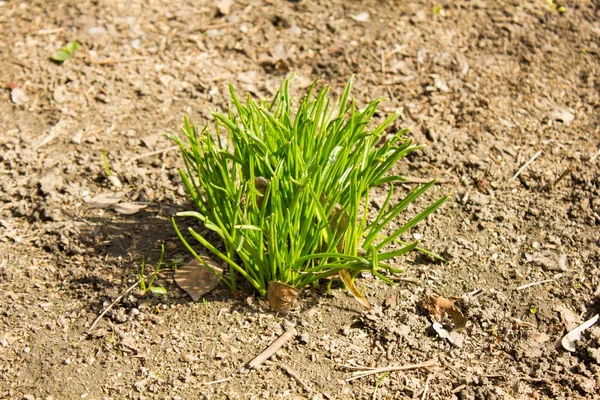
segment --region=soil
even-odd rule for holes
[[[599,242],[600,208],[600,2],[577,0],[551,7],[546,1],[429,1],[276,0],[194,1],[57,0],[22,2],[0,0],[0,398],[13,399],[447,399],[600,399],[600,325],[586,329],[574,352],[565,351],[559,340],[570,330],[600,312]],[[358,281],[374,309],[365,313],[349,293],[340,288],[305,291],[294,311],[285,318],[270,312],[265,302],[249,292],[233,295],[222,286],[195,303],[173,283],[171,268],[165,268],[156,282],[167,288],[166,296],[151,296],[134,289],[113,307],[90,333],[88,328],[105,307],[138,280],[142,255],[154,266],[164,243],[169,260],[188,256],[171,228],[170,216],[190,208],[178,172],[180,157],[162,133],[176,133],[185,113],[200,125],[210,121],[210,110],[227,110],[230,84],[261,99],[272,95],[285,74],[299,72],[293,87],[298,94],[317,76],[339,94],[350,75],[355,74],[354,97],[359,105],[379,96],[387,97],[379,118],[403,106],[405,118],[394,127],[413,126],[410,136],[427,147],[398,164],[397,172],[416,179],[440,178],[440,183],[403,218],[450,191],[453,199],[405,238],[422,237],[422,245],[448,259],[442,264],[417,253],[395,262],[407,271],[395,287],[366,276]],[[459,298],[456,304],[467,318],[466,328],[444,340],[432,328],[433,319],[420,303],[430,294]],[[91,207],[86,198],[123,190],[123,201],[144,203],[148,207],[132,215]],[[299,333],[260,369],[240,374],[240,368],[293,325]],[[410,365],[431,360],[437,365],[346,381],[353,373],[342,365],[377,367]],[[71,60],[56,65],[48,57],[74,39],[83,45]],[[108,178],[103,161],[103,151],[121,188]],[[413,183],[397,186],[400,198]]]

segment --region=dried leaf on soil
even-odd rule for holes
[[[176,284],[189,295],[193,301],[198,301],[202,296],[211,291],[219,284],[220,278],[202,263],[195,259],[177,268],[174,277]],[[201,256],[206,264],[220,274],[224,271],[209,257]]]
[[[126,192],[122,191],[117,192],[112,192],[99,194],[88,200],[85,202],[90,206],[94,208],[107,208],[115,204],[124,196]]]
[[[339,275],[346,287],[360,304],[367,310],[371,310],[372,307],[355,285],[350,275],[347,270],[340,270]]]
[[[448,331],[438,322],[433,322],[432,327],[437,334],[438,334],[440,338],[446,339],[452,344],[458,347],[462,347],[464,340],[464,336],[454,330],[452,331]]]
[[[561,343],[564,348],[571,352],[577,351],[576,350],[575,342],[580,341],[582,332],[589,328],[597,322],[600,316],[599,313],[592,318],[572,330],[566,335],[562,338]]]
[[[268,282],[267,298],[270,308],[274,311],[280,313],[286,313],[290,312],[295,301],[300,293],[300,289],[275,281]]]
[[[148,206],[147,204],[139,203],[118,203],[113,207],[116,212],[123,215],[129,215],[134,214],[147,207]]]
[[[463,329],[466,325],[467,320],[459,309],[455,305],[454,301],[440,296],[427,296],[422,302],[422,307],[433,316],[442,319],[448,315],[452,320],[454,324],[454,330]]]

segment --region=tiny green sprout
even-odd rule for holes
[[[163,264],[165,253],[164,243],[161,247],[161,254],[158,262],[156,266],[152,272],[146,277],[145,266],[146,266],[145,257],[142,257],[142,262],[140,272],[138,276],[140,284],[140,289],[143,294],[150,292],[156,295],[165,295],[167,292],[165,288],[160,286],[154,286],[154,283]],[[150,279],[147,283],[146,280],[149,277]]]
[[[113,176],[113,174],[110,167],[110,163],[108,157],[108,152],[105,150],[103,150],[103,160],[104,168],[108,176]]]
[[[557,9],[557,10],[559,13],[563,13],[566,12],[566,8],[563,6],[559,6]]]
[[[433,14],[436,15],[440,14],[441,10],[442,12],[442,7],[438,4],[436,4],[433,9]]]
[[[51,59],[58,63],[62,63],[67,60],[73,57],[74,53],[80,49],[81,49],[81,44],[77,41],[70,42],[59,51],[52,54]]]
[[[378,390],[378,389],[383,382],[389,375],[391,373],[387,372],[376,382],[372,397],[372,400],[374,400],[378,397],[376,395]]]
[[[203,298],[203,305],[205,310],[209,309],[208,308],[208,302],[206,298]]]
[[[532,306],[531,306],[529,310],[532,315],[534,315],[538,312],[537,308],[536,308]]]

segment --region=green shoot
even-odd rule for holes
[[[348,83],[337,105],[333,102],[327,87],[318,90],[316,81],[294,110],[289,88],[291,77],[287,77],[273,100],[257,101],[248,96],[243,103],[231,85],[230,91],[233,108],[225,114],[214,113],[214,132],[207,127],[199,129],[185,117],[182,129],[186,141],[176,136],[169,136],[180,148],[184,166],[179,172],[197,211],[177,213],[177,217],[193,217],[197,225],[188,229],[190,236],[230,267],[223,275],[213,270],[234,292],[240,275],[262,296],[266,296],[269,282],[278,282],[300,289],[316,284],[324,278],[344,276],[347,287],[361,271],[369,271],[387,282],[387,276],[402,271],[392,266],[393,260],[414,249],[432,255],[418,246],[418,242],[408,243],[401,241],[402,236],[441,206],[450,197],[446,195],[413,217],[403,217],[407,207],[433,186],[434,181],[403,194],[395,184],[405,178],[388,174],[398,161],[420,148],[405,137],[408,128],[389,134],[390,127],[400,114],[396,112],[377,125],[372,122],[382,99],[377,99],[359,109],[350,95],[352,79]],[[384,206],[371,213],[369,196],[374,187],[388,188],[388,194]],[[188,250],[198,258],[197,251],[179,229],[175,217],[172,222],[178,236]],[[211,243],[201,231],[209,231],[220,239],[218,243]]]
[[[103,160],[104,168],[107,174],[108,177],[113,176],[113,174],[110,167],[110,163],[108,157],[108,152],[105,150],[103,150]]]
[[[143,294],[150,292],[156,295],[163,295],[167,292],[165,288],[160,286],[154,286],[154,283],[163,264],[165,253],[164,243],[161,247],[161,254],[158,262],[153,270],[149,275],[149,282],[145,282],[147,278],[145,268],[146,264],[145,257],[142,257],[142,262],[140,272],[138,276],[140,284],[140,289]]]
[[[57,52],[53,53],[51,57],[52,60],[58,63],[62,63],[67,60],[73,57],[74,53],[80,49],[81,49],[81,45],[78,41],[74,41],[67,44],[67,45]]]
[[[378,389],[385,379],[389,376],[389,372],[387,372],[377,381],[373,391],[372,400],[375,400]]]

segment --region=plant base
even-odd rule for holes
[[[271,309],[276,312],[285,314],[291,311],[293,305],[300,293],[300,289],[275,281],[268,282],[267,298]]]

